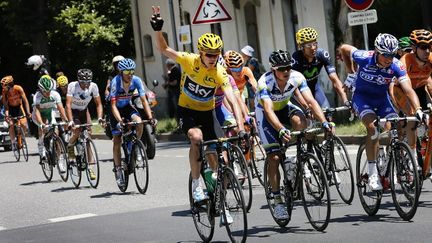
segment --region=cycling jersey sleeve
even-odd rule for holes
[[[370,61],[369,60],[370,57],[373,56],[373,51],[369,51],[353,49],[351,52],[352,59],[358,64],[363,65],[361,64],[365,64]]]
[[[138,93],[140,97],[145,96],[145,92],[142,80],[139,77],[135,76],[134,75],[133,81],[137,91],[138,91]]]
[[[394,73],[397,78],[399,83],[405,82],[409,80],[407,74],[405,66],[401,61],[395,58],[393,60],[392,67],[393,71],[394,69]]]
[[[223,69],[223,70],[219,72],[218,70],[217,75],[216,81],[220,81],[219,84],[223,91],[225,92],[229,90],[233,91],[232,90],[232,86],[230,84],[229,78],[227,73],[221,65],[217,64],[217,69]]]
[[[320,50],[317,54],[317,56],[320,62],[322,62],[328,75],[329,75],[336,72],[336,70],[332,63],[329,52],[325,50],[321,49]]]
[[[229,75],[229,80],[234,94],[240,94],[239,90],[233,77]]]
[[[109,96],[111,97],[111,101],[116,101],[117,99],[117,85],[118,79],[117,77],[119,76],[116,76],[111,80],[110,85],[110,94]]]
[[[67,88],[67,92],[66,96],[72,97],[73,95],[74,89],[73,85],[76,83],[74,82],[70,83],[69,83]]]
[[[91,93],[93,97],[97,97],[101,96],[99,94],[99,90],[97,84],[92,82],[93,83],[91,83],[89,88]]]
[[[51,95],[54,100],[55,104],[61,103],[61,98],[60,94],[56,91],[52,90],[54,91],[51,91]]]
[[[262,99],[270,99],[270,93],[269,93],[266,81],[266,77],[267,75],[271,75],[271,73],[267,72],[269,73],[264,74],[259,80],[257,86],[257,93],[256,98],[257,96],[258,101]]]

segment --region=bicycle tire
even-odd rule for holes
[[[220,197],[221,197],[220,203],[221,213],[221,217],[223,218],[223,222],[228,222],[226,212],[230,212],[229,213],[232,219],[232,223],[225,223],[225,225],[228,235],[232,242],[246,242],[248,229],[247,222],[247,213],[244,200],[242,187],[236,176],[234,171],[230,167],[225,167],[223,171],[223,183]]]
[[[42,160],[42,158],[40,158],[40,163],[42,170],[43,173],[45,178],[46,178],[47,182],[50,182],[52,180],[53,174],[53,166],[50,160],[52,160],[51,159],[48,152],[46,158],[47,159]]]
[[[418,207],[420,191],[419,176],[419,170],[411,150],[408,144],[402,141],[397,141],[389,162],[390,168],[390,181],[392,198],[395,205],[396,210],[401,218],[406,221],[411,220],[414,216]]]
[[[22,154],[26,162],[28,162],[29,155],[28,154],[28,148],[26,140],[25,135],[24,129],[21,127],[20,126],[21,142],[21,146]]]
[[[253,141],[253,146],[251,146],[251,157],[252,165],[254,170],[255,176],[258,180],[261,185],[264,186],[264,176],[263,178],[264,173],[263,172],[266,159],[266,154],[264,149],[260,143],[258,136],[254,136]]]
[[[339,137],[335,136],[333,142],[334,140],[333,147],[333,154],[332,165],[329,167],[332,168],[332,174],[333,180],[339,195],[342,200],[347,204],[351,204],[354,197],[354,177],[352,169],[352,166],[347,149],[344,143]],[[340,157],[340,160],[336,159]]]
[[[361,144],[359,147],[356,158],[356,180],[357,190],[361,204],[366,213],[370,216],[375,215],[378,211],[381,203],[382,195],[382,191],[372,191],[368,183],[368,162],[366,157],[365,144]]]
[[[69,163],[66,149],[60,137],[56,136],[51,137],[54,141],[52,151],[56,151],[54,153],[50,153],[58,170],[59,174],[61,178],[64,182],[67,182],[69,174],[67,170],[68,167],[69,169]],[[62,172],[61,173],[60,164],[62,163],[66,171]]]
[[[263,174],[263,178],[265,193],[267,204],[270,211],[272,217],[277,224],[281,227],[285,227],[289,222],[291,217],[287,219],[277,219],[274,214],[274,198],[272,192],[272,188],[268,180],[268,169],[269,163],[267,159],[265,161]],[[291,195],[287,196],[286,194],[281,194],[281,195],[286,206],[289,214],[290,216],[290,209],[292,209],[292,199]],[[284,175],[285,173],[281,164],[279,164],[279,173],[280,175]],[[287,189],[283,186],[280,186],[280,191],[286,193]]]
[[[81,182],[82,172],[80,167],[80,163],[81,162],[77,161],[78,157],[76,160],[70,161],[69,166],[69,171],[70,177],[75,188],[79,188]]]
[[[86,143],[87,145],[88,149],[85,149],[84,148],[85,157],[85,161],[87,169],[86,170],[87,179],[89,183],[92,188],[97,188],[98,185],[100,180],[100,172],[99,161],[97,152],[96,147],[93,140],[89,138],[88,138]],[[89,149],[90,150],[93,158],[92,160],[93,162],[91,165],[89,162],[90,156],[88,150]],[[90,174],[90,170],[92,170],[96,177],[96,178],[92,180]]]
[[[301,158],[303,161],[299,176],[302,178],[301,183],[301,196],[305,212],[308,219],[313,228],[319,231],[324,231],[329,224],[331,212],[331,201],[330,192],[327,180],[327,176],[322,164],[314,154],[310,153],[305,153]],[[310,172],[310,178],[305,172],[305,168],[308,168]],[[314,211],[319,212],[315,215]],[[323,214],[324,218],[319,217]]]
[[[144,145],[145,143],[146,153],[149,160],[150,160],[154,159],[156,152],[156,139],[154,134],[153,133],[153,129],[151,125],[149,124],[144,124],[144,132],[142,136],[142,141]]]
[[[133,152],[131,156],[131,162],[134,168],[134,177],[137,189],[141,194],[145,194],[148,188],[149,178],[149,167],[148,160],[144,144],[140,140],[136,140],[133,146],[132,150]],[[138,162],[137,157],[138,153],[140,153],[142,160]]]
[[[252,189],[252,180],[251,173],[248,166],[245,158],[241,149],[237,145],[231,144],[230,147],[231,152],[231,156],[229,156],[231,160],[230,162],[230,166],[234,166],[234,163],[237,163],[239,171],[240,172],[238,178],[239,181],[243,191],[244,200],[247,212],[249,212],[250,209],[252,205],[253,194]]]
[[[15,144],[12,144],[12,150],[14,155],[17,162],[20,160],[20,147],[19,149],[18,144],[19,143],[15,142]],[[15,125],[14,124],[15,139],[16,140],[14,141],[18,141],[19,137],[18,127]]]
[[[209,242],[213,239],[215,224],[215,219],[213,205],[211,198],[204,203],[199,205],[195,204],[192,195],[192,177],[190,172],[189,177],[188,186],[189,196],[189,200],[191,211],[193,221],[198,234],[204,242]]]
[[[128,187],[129,181],[129,171],[128,164],[126,160],[130,155],[127,154],[127,148],[123,145],[122,145],[124,157],[125,158],[121,159],[121,176],[122,176],[124,180],[124,184],[125,185],[121,186],[117,184],[118,187],[121,192],[125,193]],[[115,172],[115,177],[117,180],[117,176]]]

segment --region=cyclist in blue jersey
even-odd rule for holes
[[[346,94],[343,89],[342,83],[338,77],[336,70],[331,61],[330,54],[325,50],[318,47],[318,41],[317,43],[318,34],[316,30],[310,27],[306,27],[299,30],[296,34],[296,41],[300,50],[293,53],[292,57],[294,62],[292,69],[297,71],[303,74],[314,97],[320,105],[322,107],[331,107],[318,81],[318,77],[323,66],[324,67],[333,85],[344,105],[349,105]]]
[[[118,64],[118,68],[120,73],[111,80],[110,89],[110,93],[112,112],[111,118],[110,118],[113,137],[113,160],[114,160],[117,183],[120,187],[124,185],[124,181],[121,175],[121,129],[124,124],[124,119],[125,119],[137,122],[142,122],[138,112],[131,104],[131,99],[135,90],[137,90],[141,101],[148,119],[154,121],[149,105],[145,96],[145,91],[141,79],[133,74],[136,66],[136,63],[131,59],[127,58],[122,60]],[[136,128],[137,134],[137,138],[140,139],[143,131],[143,127],[140,123]]]
[[[422,111],[417,97],[410,84],[410,80],[407,75],[405,67],[399,60],[395,58],[398,48],[398,41],[393,35],[382,33],[376,37],[374,45],[375,51],[358,50],[354,47],[344,43],[340,48],[343,60],[349,73],[354,73],[357,68],[357,73],[355,81],[355,88],[353,96],[353,107],[367,130],[366,145],[366,151],[368,163],[369,185],[373,190],[382,190],[382,186],[378,176],[376,161],[378,146],[378,131],[374,124],[374,120],[379,116],[383,118],[393,117],[397,116],[391,101],[389,93],[389,86],[397,80],[410,102],[415,107],[417,119],[424,120],[428,118]],[[358,65],[356,69],[354,63]]]

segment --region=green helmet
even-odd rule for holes
[[[38,84],[38,86],[41,91],[43,91],[48,92],[54,89],[54,83],[52,79],[49,75],[44,75],[39,79]]]
[[[409,37],[403,37],[398,40],[399,44],[399,49],[402,49],[403,50],[407,48],[411,48],[411,47],[413,44]]]

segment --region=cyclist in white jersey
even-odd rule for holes
[[[91,118],[88,111],[88,105],[93,98],[96,104],[97,115],[99,123],[104,124],[103,115],[103,109],[98,87],[92,80],[92,71],[88,69],[79,69],[77,73],[78,82],[76,81],[69,83],[66,98],[66,113],[69,120],[68,126],[73,128],[73,133],[71,136],[67,147],[68,151],[68,155],[70,160],[75,160],[74,146],[81,131],[81,129],[75,129],[74,126],[76,124],[91,124]],[[90,171],[90,175],[92,178],[92,171]]]

